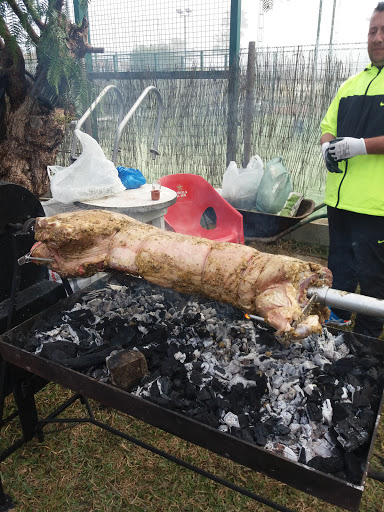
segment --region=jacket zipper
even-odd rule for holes
[[[341,181],[339,185],[337,199],[337,204],[336,202],[335,208],[337,208],[340,200],[340,191],[341,187],[346,175],[348,168],[348,161],[347,159],[345,170]]]
[[[340,193],[342,184],[346,176],[348,168],[348,161],[347,159],[344,174],[338,188],[337,198],[337,202],[336,203],[335,208],[337,208],[340,200]],[[368,92],[369,88],[372,83],[377,77],[380,73],[383,68],[379,68],[377,73],[375,77],[370,81],[364,94],[364,96],[366,96]]]

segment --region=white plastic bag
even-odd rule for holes
[[[252,157],[246,168],[237,168],[236,162],[231,161],[223,177],[222,188],[222,196],[234,207],[239,209],[250,210],[255,208],[257,190],[263,175],[263,163],[260,157],[257,155]]]
[[[83,201],[96,199],[117,194],[125,190],[125,188],[118,176],[118,172],[113,162],[106,158],[102,149],[99,145],[96,140],[89,135],[79,130],[75,130],[75,134],[81,143],[83,150],[77,160],[68,167],[54,166],[48,166],[48,172],[52,196],[56,200],[66,204],[78,201]]]
[[[284,165],[282,157],[278,156],[266,164],[263,176],[258,189],[256,200],[256,210],[260,212],[275,214],[279,212],[283,207],[289,195],[292,191],[292,185],[289,173],[288,172]]]

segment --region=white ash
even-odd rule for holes
[[[226,413],[223,418],[223,423],[225,424],[229,427],[235,427],[239,428],[240,426],[238,418],[238,416],[231,412]]]
[[[185,359],[186,359],[186,355],[181,352],[178,352],[174,354],[174,358],[179,361],[183,363],[184,363]]]

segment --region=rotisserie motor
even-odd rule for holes
[[[309,286],[319,287],[331,285],[332,277],[329,269],[320,265],[285,256],[263,253],[244,245],[216,242],[206,239],[164,231],[121,214],[98,210],[86,210],[60,214],[47,218],[37,218],[34,238],[38,241],[32,249],[32,256],[53,259],[48,266],[63,277],[90,276],[100,271],[116,270],[145,278],[147,281],[185,293],[200,294],[215,300],[230,303],[248,313],[260,315],[281,334],[302,339],[312,332],[321,332],[321,322],[328,317],[328,308],[314,304],[310,315],[302,312],[308,301],[306,293]]]

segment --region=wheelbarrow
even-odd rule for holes
[[[316,215],[311,215],[325,207],[324,203],[316,205],[314,201],[309,199],[303,199],[295,217],[288,217],[254,211],[237,209],[243,216],[243,220],[244,236],[246,240],[267,243],[272,243],[295,230],[315,220],[323,218],[327,218],[327,214],[323,212]]]

